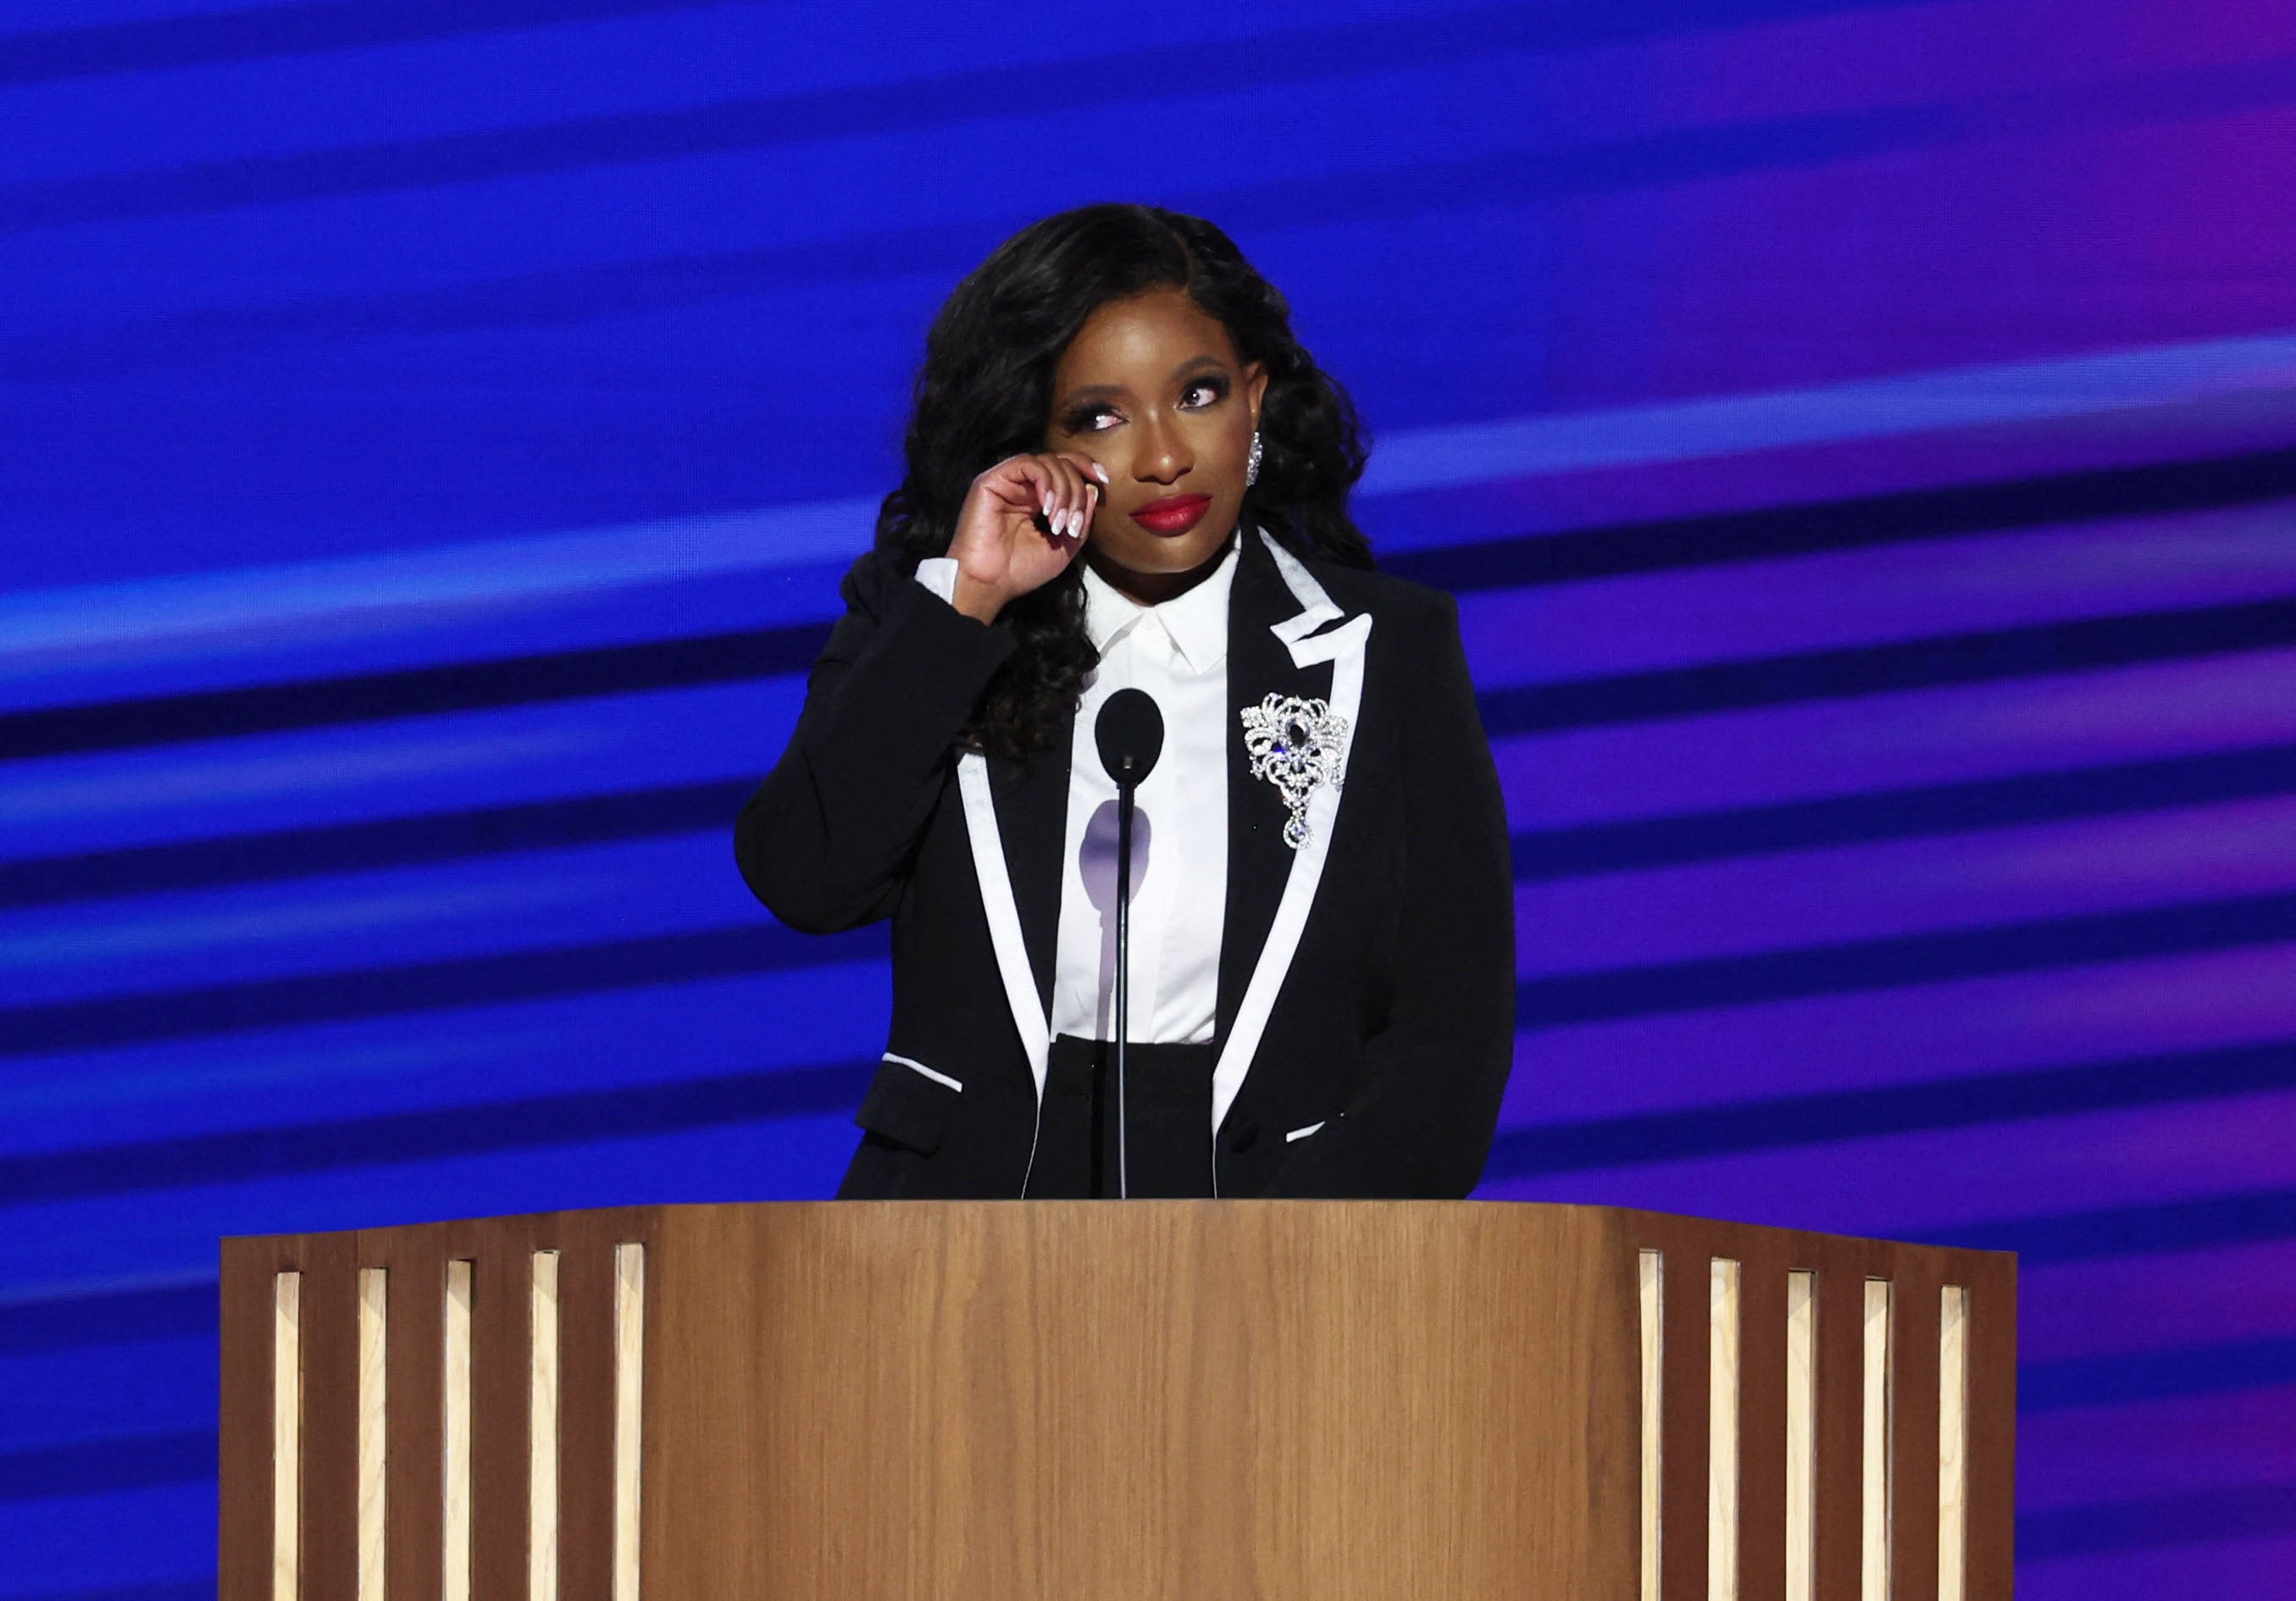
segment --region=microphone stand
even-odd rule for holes
[[[1118,778],[1119,829],[1117,862],[1117,900],[1116,969],[1113,995],[1114,1059],[1118,1130],[1119,1198],[1128,1198],[1128,1144],[1126,1118],[1128,1102],[1126,1079],[1128,1026],[1128,958],[1131,855],[1136,784]]]
[[[1164,741],[1162,715],[1152,698],[1137,687],[1126,687],[1112,694],[1098,714],[1094,735],[1103,769],[1117,787],[1119,805],[1116,900],[1116,969],[1113,990],[1114,1061],[1119,1198],[1128,1198],[1128,1140],[1126,1081],[1129,1022],[1129,912],[1133,833],[1136,788],[1153,771]]]

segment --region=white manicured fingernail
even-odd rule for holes
[[[1083,527],[1083,513],[1079,511],[1072,511],[1066,514],[1070,537],[1080,537]]]
[[[1092,471],[1095,477],[1103,485],[1109,484],[1110,480],[1106,469],[1096,462],[1092,463]]]

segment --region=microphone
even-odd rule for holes
[[[1137,688],[1124,688],[1114,692],[1103,705],[1095,722],[1095,741],[1103,767],[1121,792],[1144,780],[1153,769],[1160,755],[1164,729],[1160,708],[1151,696]]]
[[[1126,1056],[1128,1030],[1128,959],[1131,851],[1136,786],[1151,773],[1160,755],[1164,731],[1161,713],[1152,697],[1134,686],[1116,690],[1101,707],[1095,726],[1095,742],[1104,770],[1118,787],[1119,810],[1116,900],[1117,931],[1113,1011],[1119,1198],[1128,1198],[1128,1153],[1126,1125]]]

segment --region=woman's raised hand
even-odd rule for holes
[[[1005,605],[1056,577],[1073,560],[1087,536],[1106,474],[1097,463],[1078,452],[1019,454],[993,465],[972,481],[947,553],[959,562],[954,600],[956,609],[982,621],[992,621]]]

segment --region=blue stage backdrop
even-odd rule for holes
[[[1517,1065],[1484,1196],[1610,1202],[2022,1252],[2021,1592],[2035,1601],[2284,1593],[2296,1532],[2296,16],[2258,0],[1553,0],[1496,7],[1177,1],[1148,12],[671,0],[14,0],[0,23],[0,1601],[184,1601],[211,1593],[217,1236],[637,1201],[824,1197],[834,1186],[888,1005],[882,930],[813,940],[775,927],[735,876],[727,825],[785,739],[844,564],[866,543],[929,316],[958,276],[1018,225],[1086,199],[1145,198],[1214,216],[1293,298],[1299,330],[1358,399],[1377,438],[1361,511],[1390,569],[1456,591],[1513,820],[1520,940]]]

